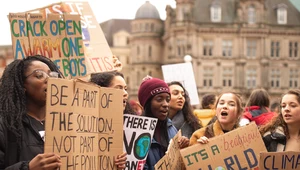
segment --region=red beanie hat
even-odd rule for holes
[[[170,94],[170,91],[168,85],[162,80],[157,78],[153,78],[149,76],[148,76],[144,78],[142,83],[141,84],[139,88],[138,94],[138,98],[140,103],[144,108],[146,103],[152,96],[154,96],[161,93],[166,93]]]

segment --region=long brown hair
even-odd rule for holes
[[[246,106],[248,107],[253,106],[259,106],[263,112],[263,113],[268,112],[267,108],[269,107],[270,103],[270,97],[268,93],[265,89],[256,89],[252,91],[250,96],[249,98]]]
[[[182,111],[184,118],[188,123],[189,124],[193,127],[194,131],[198,129],[202,128],[202,126],[199,122],[198,118],[193,114],[193,109],[190,103],[190,98],[188,92],[180,82],[176,81],[171,81],[173,82],[168,83],[169,88],[172,85],[176,85],[180,86],[183,90],[185,95],[183,96],[185,99],[184,105],[182,109]]]
[[[282,112],[282,108],[280,104],[280,107],[278,116],[273,117],[273,119],[268,123],[260,128],[259,130],[262,136],[263,135],[269,131],[276,131],[274,130],[278,127],[282,127],[287,138],[290,138],[289,133],[287,125],[283,118]],[[288,92],[283,95],[282,95],[280,103],[282,103],[282,100],[283,96],[288,95],[288,94],[295,95],[298,103],[300,103],[300,90],[296,89],[292,89],[294,90],[289,90]]]
[[[235,98],[237,106],[238,117],[239,115],[236,125],[240,124],[239,123],[239,121],[243,112],[242,98],[241,98],[240,94],[239,94],[235,92],[224,92],[222,93],[218,96],[216,103],[215,104],[214,110],[215,109],[216,111],[217,107],[217,106],[221,97],[223,96],[221,95],[228,94],[233,94]]]
[[[221,97],[225,94],[233,94],[235,98],[236,103],[237,105],[238,119],[237,119],[235,124],[234,127],[235,128],[239,127],[239,121],[243,112],[242,100],[241,96],[237,93],[233,92],[224,92],[222,93],[218,96],[218,97],[214,107],[215,111],[216,109],[218,104]],[[212,119],[212,123],[209,125],[207,127],[205,131],[204,136],[208,137],[206,138],[211,138],[215,136],[214,134],[213,127],[213,122],[218,121],[217,117],[216,116]]]

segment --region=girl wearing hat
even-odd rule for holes
[[[172,125],[172,121],[168,118],[169,106],[169,102],[171,97],[168,85],[162,80],[155,78],[147,76],[143,81],[140,86],[138,93],[138,98],[140,103],[144,108],[144,116],[151,117],[159,119],[158,120],[148,155],[144,169],[148,170],[154,170],[154,166],[165,154],[167,150],[169,142],[177,133],[177,129]],[[180,149],[181,148],[187,147],[189,143],[189,139],[183,136],[179,140]]]

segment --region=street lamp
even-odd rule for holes
[[[184,57],[184,61],[187,62],[185,63],[192,62],[192,56],[190,55],[185,55]]]

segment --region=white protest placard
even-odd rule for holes
[[[123,148],[125,149],[123,150],[127,152],[127,159],[126,166],[125,170],[142,170],[146,161],[147,156],[150,148],[155,128],[157,123],[157,119],[155,118],[151,118],[142,116],[128,115],[124,115],[124,133],[124,143]]]
[[[164,80],[168,83],[172,81],[179,81],[185,87],[189,94],[189,96],[191,100],[191,105],[197,105],[199,104],[199,100],[196,83],[195,81],[193,69],[192,65],[189,61],[189,63],[183,63],[175,64],[163,65],[162,68]]]

